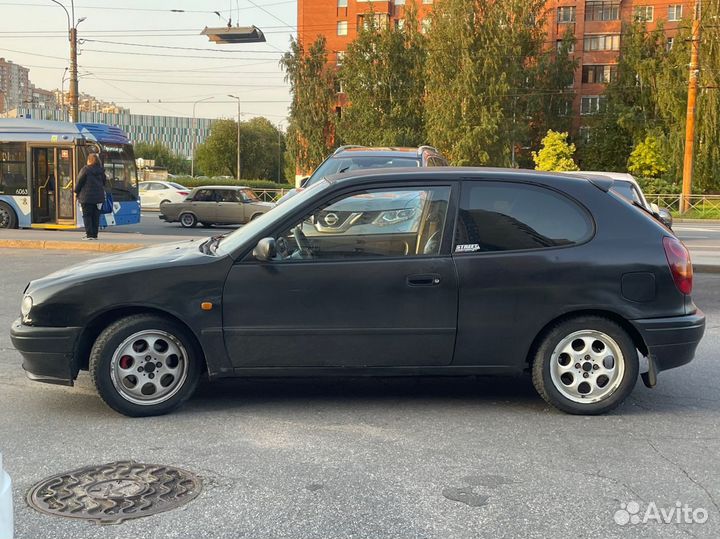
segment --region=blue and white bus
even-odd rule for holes
[[[19,228],[71,229],[83,226],[81,211],[74,192],[78,174],[90,152],[99,153],[107,175],[114,202],[114,212],[101,217],[101,226],[140,223],[140,205],[137,172],[132,145],[123,131],[116,127],[101,124],[73,123],[24,119],[0,119],[0,228]]]

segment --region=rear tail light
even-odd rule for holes
[[[693,286],[693,272],[692,265],[689,253],[687,249],[681,241],[673,237],[663,237],[663,244],[668,264],[676,286],[680,292],[687,295],[691,294]]]
[[[185,196],[186,196],[190,193],[187,191],[177,191],[177,194]]]

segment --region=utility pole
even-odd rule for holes
[[[71,0],[71,14],[62,3],[57,0],[51,0],[62,8],[66,14],[68,21],[68,27],[70,47],[70,79],[69,90],[70,112],[70,122],[79,122],[79,106],[78,102],[79,98],[78,83],[77,46],[77,26],[86,19],[85,16],[75,21],[74,0]]]
[[[232,98],[237,100],[237,171],[236,178],[239,183],[241,176],[241,157],[240,153],[241,147],[241,141],[240,137],[241,133],[240,123],[241,117],[241,109],[240,98],[236,96],[228,94],[228,97]]]
[[[701,15],[701,0],[696,0],[691,37],[691,54],[686,121],[685,148],[684,157],[682,191],[679,211],[682,214],[688,211],[692,189],[694,148],[697,90],[698,90],[699,68],[700,27]]]
[[[281,160],[282,153],[281,149],[282,141],[281,122],[278,122],[278,151],[277,174],[277,183],[280,184],[281,174],[281,164],[282,158]]]

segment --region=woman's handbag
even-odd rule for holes
[[[100,208],[100,214],[109,214],[113,212],[113,200],[111,192],[106,192],[105,199]]]

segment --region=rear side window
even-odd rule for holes
[[[524,184],[479,181],[464,183],[455,236],[454,253],[513,251],[564,246],[583,242],[591,237],[593,229],[592,223],[586,211],[569,199],[546,188]]]

